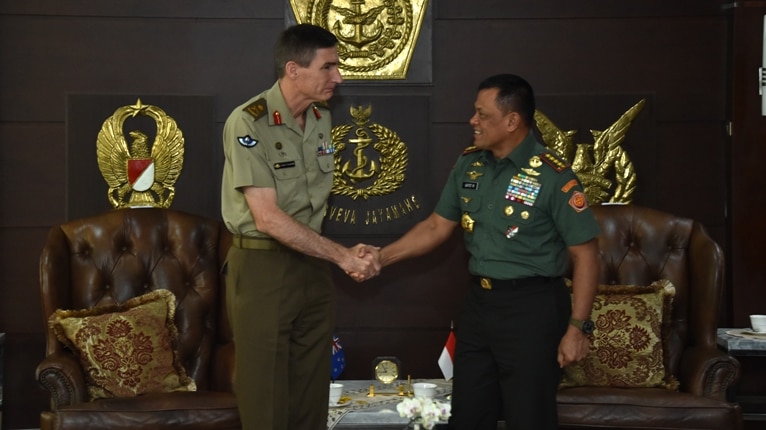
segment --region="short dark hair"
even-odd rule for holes
[[[498,93],[495,101],[499,109],[505,114],[512,111],[519,113],[527,126],[532,127],[534,123],[535,103],[535,99],[533,90],[530,84],[524,79],[519,76],[511,74],[498,74],[485,79],[479,85],[478,90],[497,88]]]
[[[284,77],[285,71],[285,66],[288,62],[293,61],[303,67],[308,67],[315,56],[318,49],[334,47],[339,42],[335,35],[323,28],[312,24],[299,24],[287,28],[281,34],[277,42],[275,49],[275,71],[278,78]]]

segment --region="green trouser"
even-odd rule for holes
[[[332,336],[335,320],[335,291],[328,262],[288,250],[256,250],[231,247],[226,264],[227,308],[235,340],[235,388],[243,430],[265,430],[326,429],[327,419]]]

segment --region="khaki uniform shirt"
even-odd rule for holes
[[[568,258],[568,246],[584,243],[598,235],[599,227],[587,203],[583,189],[570,166],[537,141],[532,133],[506,158],[498,160],[488,151],[469,149],[459,158],[449,177],[435,209],[436,213],[447,219],[460,222],[464,230],[464,239],[470,255],[469,270],[474,275],[502,279],[515,279],[536,276],[556,277],[564,274]]]
[[[277,82],[273,87],[234,109],[225,123],[223,137],[225,161],[222,180],[222,218],[231,233],[254,237],[266,237],[258,231],[241,188],[249,186],[275,188],[277,195],[277,204],[287,214],[317,232],[321,231],[321,226],[333,180],[334,163],[330,111],[316,103],[306,111],[305,127],[302,131],[288,109]]]

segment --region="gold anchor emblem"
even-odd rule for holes
[[[362,6],[367,2],[364,0],[352,0],[351,3],[352,8],[347,8],[331,5],[330,6],[333,10],[344,17],[342,20],[336,20],[333,29],[334,34],[342,41],[350,44],[358,48],[361,48],[370,43],[378,39],[381,35],[384,27],[378,18],[379,15],[387,6],[381,6],[375,7],[365,12],[362,11]],[[342,30],[344,25],[351,25],[353,28],[353,32],[344,34]],[[375,28],[366,34],[365,28],[371,25]]]
[[[356,167],[350,168],[350,161],[346,161],[341,171],[355,183],[361,182],[370,178],[377,173],[377,166],[374,160],[370,161],[364,154],[364,150],[373,142],[366,130],[359,128],[355,131],[357,138],[349,139],[349,143],[356,144],[356,147],[353,152],[356,157]],[[364,171],[369,162],[370,167],[368,171]]]
[[[353,132],[356,138],[348,139],[348,144],[356,144],[354,151],[356,166],[352,168],[352,161],[347,160],[344,164],[342,154],[346,147],[345,137],[353,127],[348,124],[342,124],[332,128],[332,142],[335,149],[335,164],[334,181],[332,193],[338,195],[348,196],[354,199],[362,196],[365,200],[371,196],[380,196],[389,194],[401,187],[404,181],[408,160],[407,147],[395,132],[375,123],[367,125],[372,112],[372,105],[355,107],[351,106],[349,110],[354,123],[359,127]],[[370,146],[379,153],[379,165],[365,156],[364,151]],[[373,184],[365,188],[358,188],[356,184],[374,178]],[[377,142],[373,142],[373,136],[377,138]]]

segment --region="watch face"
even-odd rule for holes
[[[399,370],[397,364],[390,360],[380,360],[375,367],[375,377],[381,382],[385,384],[391,383],[397,379],[399,375]]]
[[[582,327],[582,331],[587,335],[592,334],[595,328],[595,323],[591,320],[587,320],[583,322]]]

